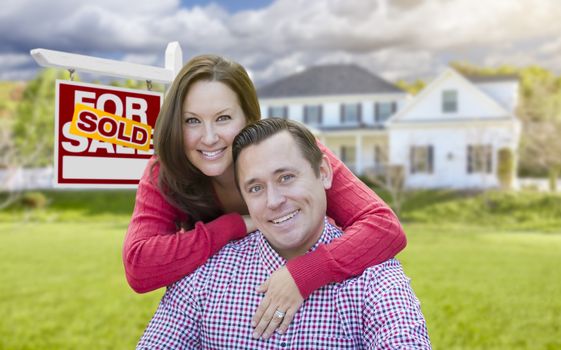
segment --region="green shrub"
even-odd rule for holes
[[[497,173],[502,188],[507,189],[512,188],[512,183],[514,171],[514,156],[512,150],[507,148],[499,149],[498,156],[498,164]]]
[[[33,209],[43,209],[47,206],[48,202],[47,197],[43,193],[39,192],[27,192],[22,195],[20,200],[21,204],[24,208]]]

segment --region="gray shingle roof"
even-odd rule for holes
[[[393,93],[403,93],[403,91],[394,85],[375,75],[363,68],[356,65],[350,65],[338,64],[336,65],[325,65],[312,67],[302,72],[289,76],[268,84],[258,89],[258,94],[259,98],[293,97],[308,96],[343,95],[356,94]]]

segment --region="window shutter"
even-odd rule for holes
[[[379,103],[376,102],[374,108],[375,106],[375,122],[378,123],[380,118],[379,117]]]
[[[360,103],[357,104],[358,121],[359,124],[362,124],[362,104]]]
[[[284,106],[283,109],[283,117],[284,119],[288,119],[288,106]]]
[[[410,170],[411,174],[415,174],[415,157],[414,152],[415,154],[415,149],[412,145],[410,148],[410,152],[409,156],[410,160]]]
[[[319,105],[319,124],[323,124],[323,105]]]
[[[472,156],[473,149],[471,145],[468,145],[467,148],[467,173],[470,174],[472,173],[472,160],[473,154]]]
[[[428,147],[428,171],[430,175],[431,173],[432,175],[434,166],[433,163],[434,158],[433,155],[433,147],[434,146],[430,145]]]
[[[492,147],[491,145],[487,145],[486,148],[487,173],[491,173],[492,171]]]
[[[396,110],[397,112],[397,104],[394,100],[391,105],[392,107],[391,106],[392,115],[395,114]]]
[[[343,124],[345,123],[344,108],[344,104],[341,104],[340,107],[340,123]]]

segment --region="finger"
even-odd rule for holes
[[[261,301],[252,319],[252,327],[256,327],[260,322],[266,310],[269,308],[270,300],[266,295]]]
[[[278,328],[278,332],[283,335],[288,329],[298,309],[299,308],[295,308],[291,307],[287,311],[281,323]]]
[[[269,279],[268,279],[260,285],[256,290],[259,293],[265,293],[268,289],[269,283]]]
[[[263,333],[273,318],[273,315],[277,308],[277,306],[275,305],[269,304],[269,306],[263,314],[261,318],[261,319],[257,325],[254,330],[253,337],[256,339],[262,336]]]
[[[263,339],[269,339],[270,337],[274,332],[280,324],[283,319],[284,318],[277,317],[274,313],[273,316],[263,334]]]

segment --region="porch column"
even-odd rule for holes
[[[362,133],[360,133],[356,136],[355,141],[355,151],[356,149],[355,156],[355,170],[357,175],[361,175],[363,172],[363,155],[362,157],[363,138]]]

